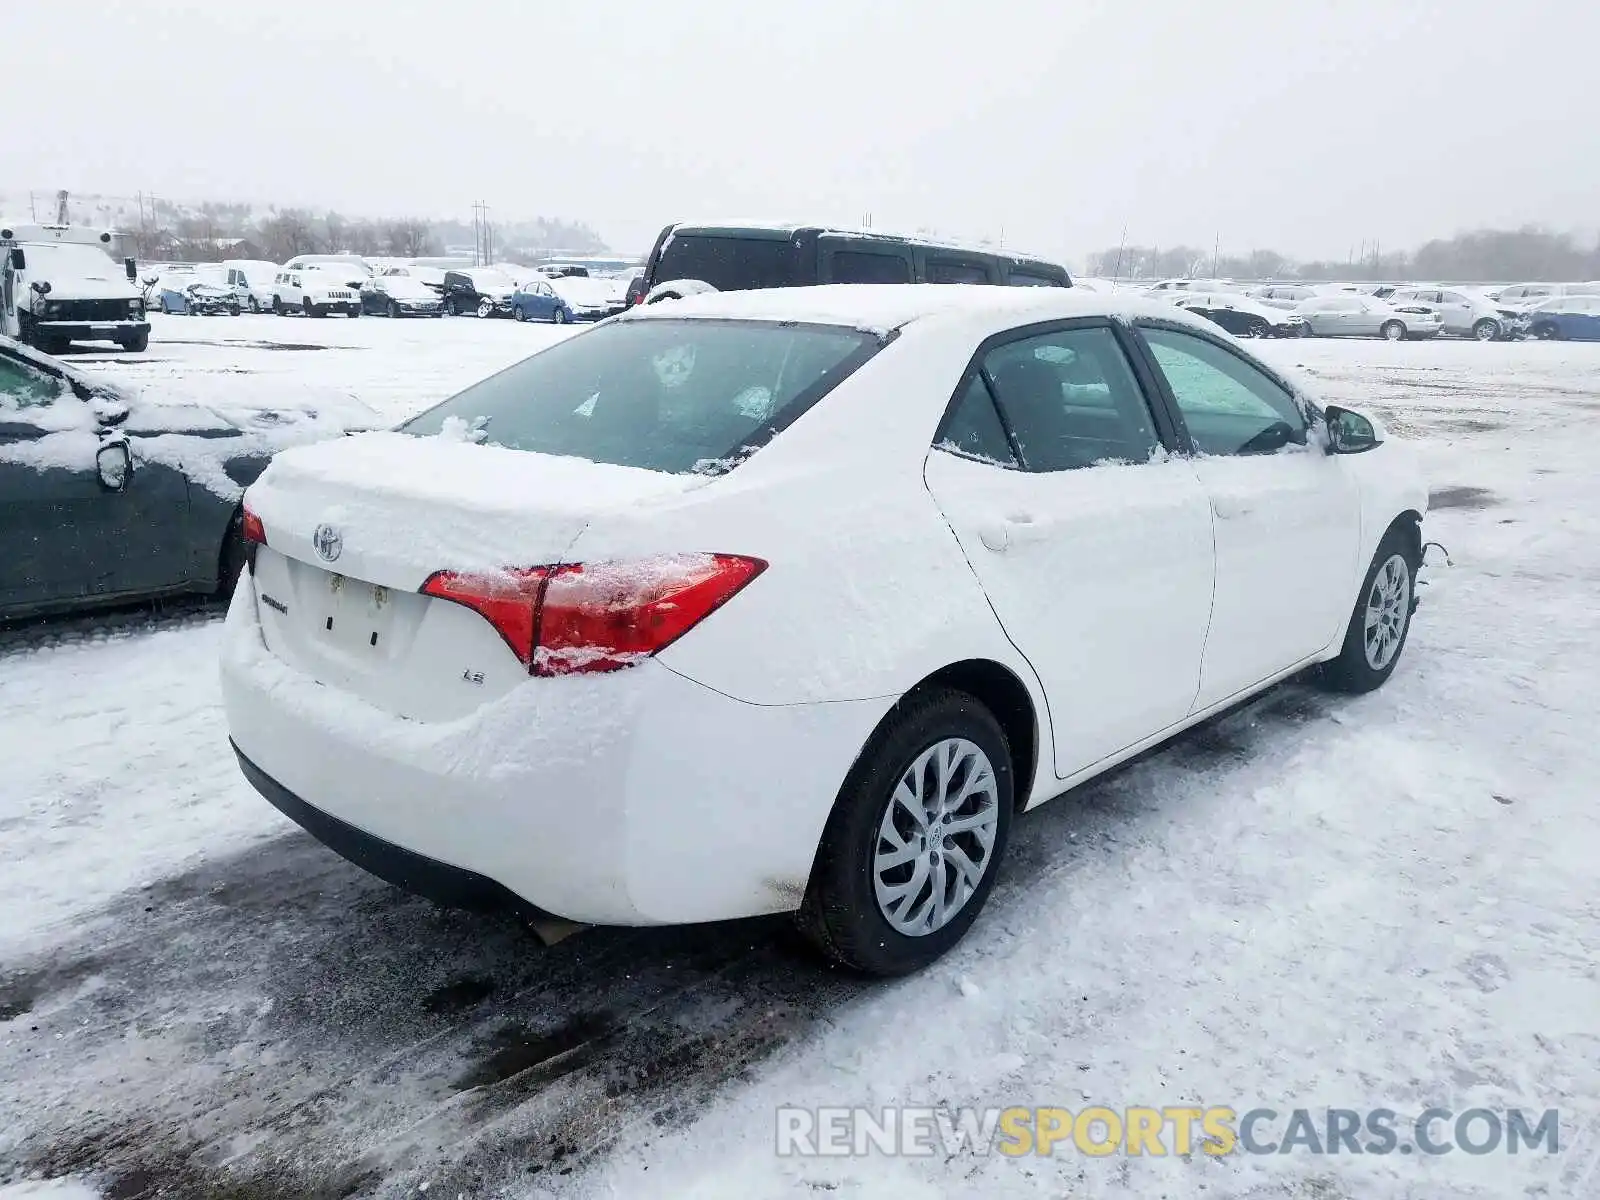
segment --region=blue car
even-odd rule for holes
[[[1534,307],[1529,313],[1529,336],[1545,340],[1600,340],[1600,295],[1569,295],[1548,300]]]
[[[530,279],[521,284],[512,297],[513,316],[519,321],[545,321],[560,324],[574,320],[574,314],[564,299],[555,292],[547,281]]]
[[[618,310],[610,304],[609,290],[604,283],[583,278],[565,278],[539,279],[526,279],[512,296],[513,316],[520,321],[549,321],[559,324],[574,321],[595,321],[603,319]]]

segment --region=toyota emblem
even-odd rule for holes
[[[325,523],[317,526],[313,534],[313,542],[316,552],[321,559],[327,562],[332,562],[338,559],[342,551],[342,536],[337,528]]]

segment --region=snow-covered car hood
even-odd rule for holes
[[[337,274],[319,271],[306,271],[301,274],[302,290],[314,294],[322,294],[334,289],[341,289],[354,293],[358,290],[358,286],[347,281]]]
[[[349,396],[284,397],[279,386],[263,390],[259,400],[246,396],[219,403],[168,390],[146,392],[87,375],[10,339],[1,339],[10,353],[62,378],[70,392],[53,403],[26,409],[25,421],[47,431],[43,438],[0,445],[0,459],[49,466],[90,460],[103,436],[127,435],[138,461],[152,461],[174,466],[221,496],[235,499],[242,489],[225,471],[229,459],[271,455],[283,449],[383,427],[386,423],[369,406]],[[0,416],[8,411],[0,399]]]
[[[418,279],[400,276],[383,277],[381,287],[376,290],[397,300],[438,300],[438,293]]]

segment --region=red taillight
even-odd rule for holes
[[[768,565],[760,559],[720,554],[694,554],[618,563],[568,564],[492,573],[437,572],[424,583],[422,592],[468,606],[486,618],[533,674],[544,676],[611,671],[632,665],[676,641],[761,573]]]
[[[259,516],[246,505],[242,509],[241,535],[246,542],[255,545],[267,545],[267,539],[264,526]]]
[[[550,568],[537,567],[496,573],[461,573],[446,571],[435,572],[424,582],[421,591],[425,594],[459,603],[481,614],[500,634],[524,665],[532,663],[540,597],[550,573]]]

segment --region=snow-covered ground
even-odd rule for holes
[[[778,920],[679,930],[587,932],[546,950],[511,923],[437,911],[349,868],[280,818],[237,777],[216,702],[216,614],[199,611],[92,635],[81,621],[0,645],[0,1194],[154,1196],[488,1195],[1234,1198],[1320,1200],[1600,1196],[1600,709],[1600,485],[1588,432],[1600,416],[1600,345],[1289,341],[1258,346],[1273,361],[1301,366],[1327,398],[1371,411],[1421,446],[1437,501],[1425,529],[1455,560],[1430,568],[1407,657],[1386,689],[1352,700],[1296,682],[1019,821],[1003,881],[967,942],[923,976],[876,986],[822,972]],[[773,1153],[778,1105],[1088,1105],[1308,1108],[1559,1108],[1561,1155],[1083,1157],[782,1158]],[[158,318],[147,355],[75,355],[84,369],[198,398],[350,394],[398,419],[561,335],[512,322]],[[5,1181],[72,1177],[90,1192],[7,1190]]]

